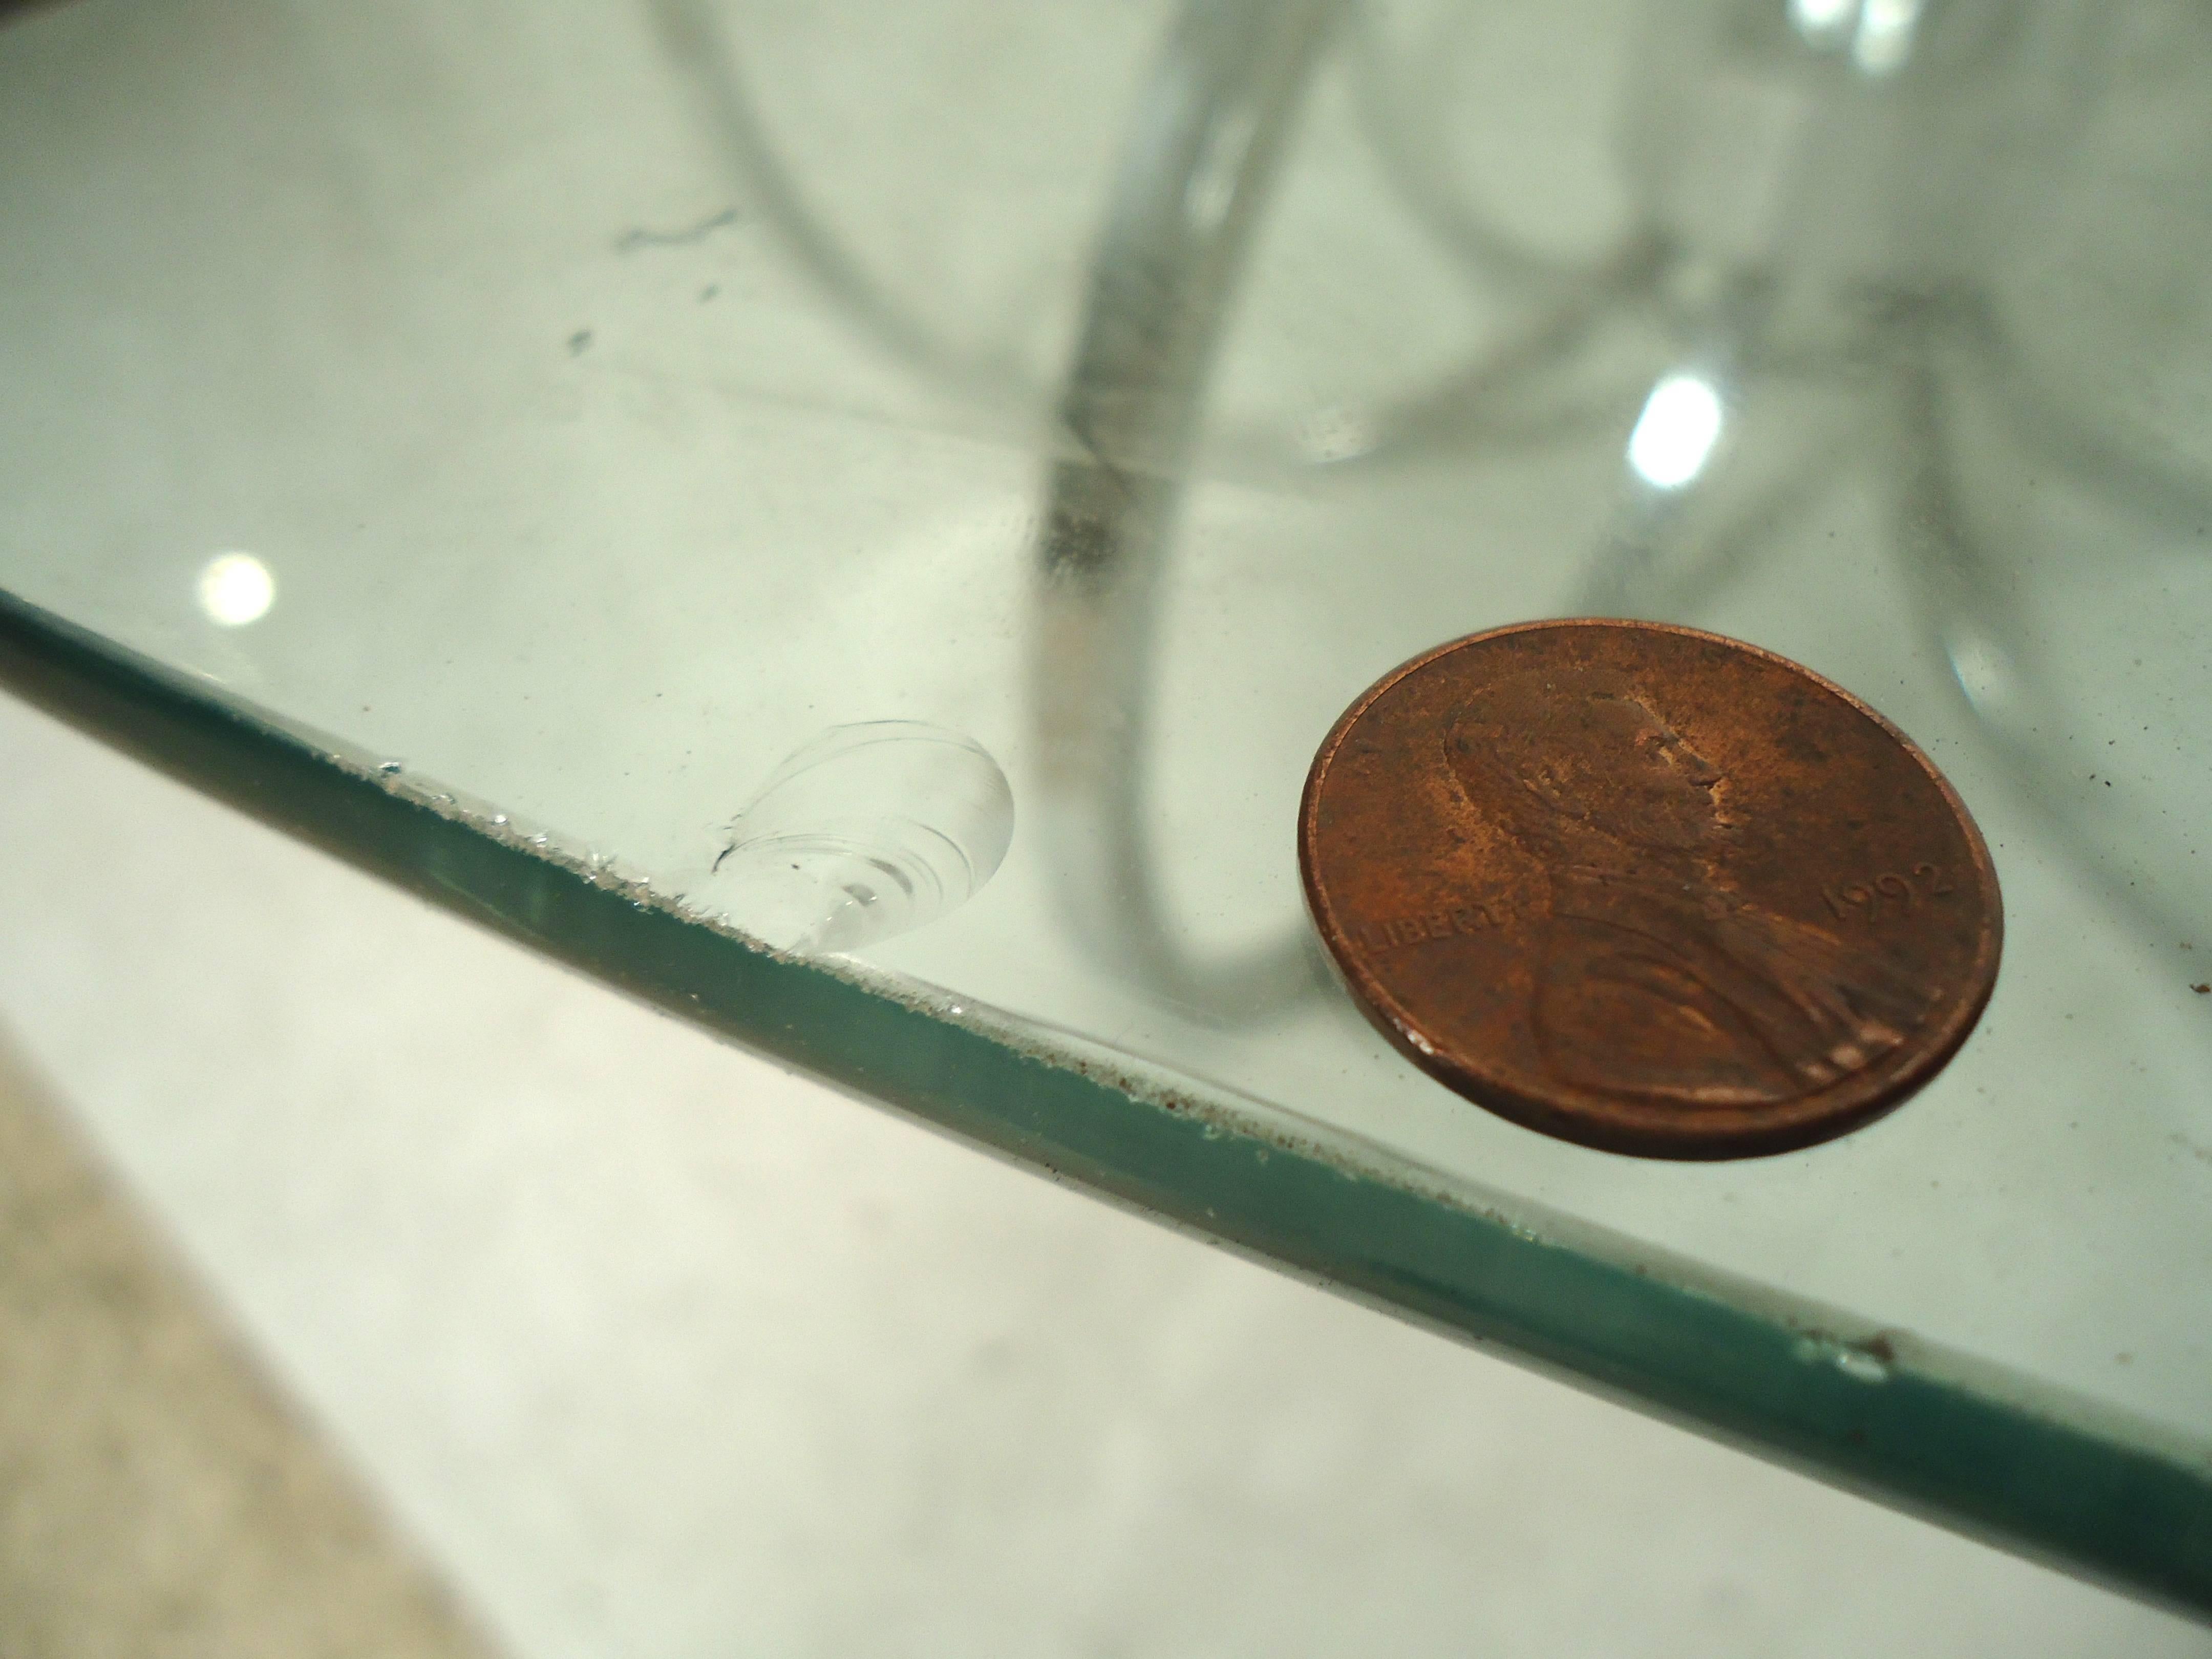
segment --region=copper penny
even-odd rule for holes
[[[1937,1072],[1965,1041],[1992,991],[2002,945],[2002,899],[1987,848],[1957,794],[1924,755],[1873,708],[1777,654],[1705,632],[1644,623],[1582,620],[1506,627],[1445,645],[1395,670],[1357,701],[1322,744],[1304,792],[1300,864],[1313,920],[1357,1002],[1416,1065],[1480,1104],[1534,1129],[1592,1146],[1654,1157],[1708,1159],[1780,1152],[1838,1135],[1891,1109]]]

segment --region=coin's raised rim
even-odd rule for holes
[[[1299,874],[1309,912],[1331,961],[1354,1001],[1389,1042],[1425,1073],[1498,1115],[1561,1139],[1601,1150],[1676,1160],[1712,1160],[1762,1156],[1798,1150],[1856,1128],[1902,1103],[1948,1064],[1973,1030],[1993,994],[2002,953],[2002,893],[1985,840],[1957,790],[1920,747],[1877,709],[1829,678],[1777,652],[1710,630],[1630,618],[1573,617],[1524,622],[1490,629],[1441,644],[1391,669],[1352,702],[1320,744],[1302,792],[1297,830]],[[1893,1064],[1867,1067],[1817,1091],[1771,1105],[1681,1111],[1591,1096],[1569,1100],[1565,1089],[1550,1097],[1531,1096],[1424,1036],[1419,1022],[1361,962],[1321,886],[1317,871],[1318,810],[1329,771],[1346,737],[1371,707],[1400,683],[1448,656],[1519,634],[1597,629],[1662,634],[1728,647],[1802,677],[1891,738],[1933,783],[1964,832],[1976,879],[1985,897],[1987,922],[1963,981],[1968,988],[1933,1029],[1932,1038],[1908,1047]]]

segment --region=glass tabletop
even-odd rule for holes
[[[2212,684],[2211,14],[2185,0],[1576,0],[1569,5],[942,1],[891,6],[671,0],[585,8],[83,0],[8,23],[0,50],[0,677],[161,766],[672,1011],[1068,1181],[1818,1473],[2172,1604],[2212,1611],[2212,757],[2199,711]],[[1941,764],[1982,825],[2004,887],[2006,957],[1988,1015],[1948,1070],[1880,1123],[1806,1152],[1711,1165],[1633,1159],[1546,1139],[1471,1105],[1401,1060],[1338,988],[1303,908],[1293,832],[1306,768],[1345,705],[1402,659],[1483,627],[1579,613],[1690,622],[1792,656],[1880,708]]]

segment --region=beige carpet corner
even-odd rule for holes
[[[285,1406],[12,1051],[0,1039],[0,1659],[315,1659],[361,1654],[411,1659],[484,1659],[492,1650],[386,1527],[344,1468]]]

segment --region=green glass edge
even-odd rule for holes
[[[1850,1488],[2172,1608],[2212,1619],[2212,1468],[2055,1419],[1898,1363],[1878,1385],[1805,1358],[1805,1330],[1627,1267],[1527,1236],[1501,1221],[1136,1097],[1087,1073],[1024,1054],[814,967],[770,957],[393,793],[130,652],[0,590],[0,684],[125,751],[267,823],[678,1016],[1027,1164],[1485,1346],[1496,1346],[1607,1394]]]

